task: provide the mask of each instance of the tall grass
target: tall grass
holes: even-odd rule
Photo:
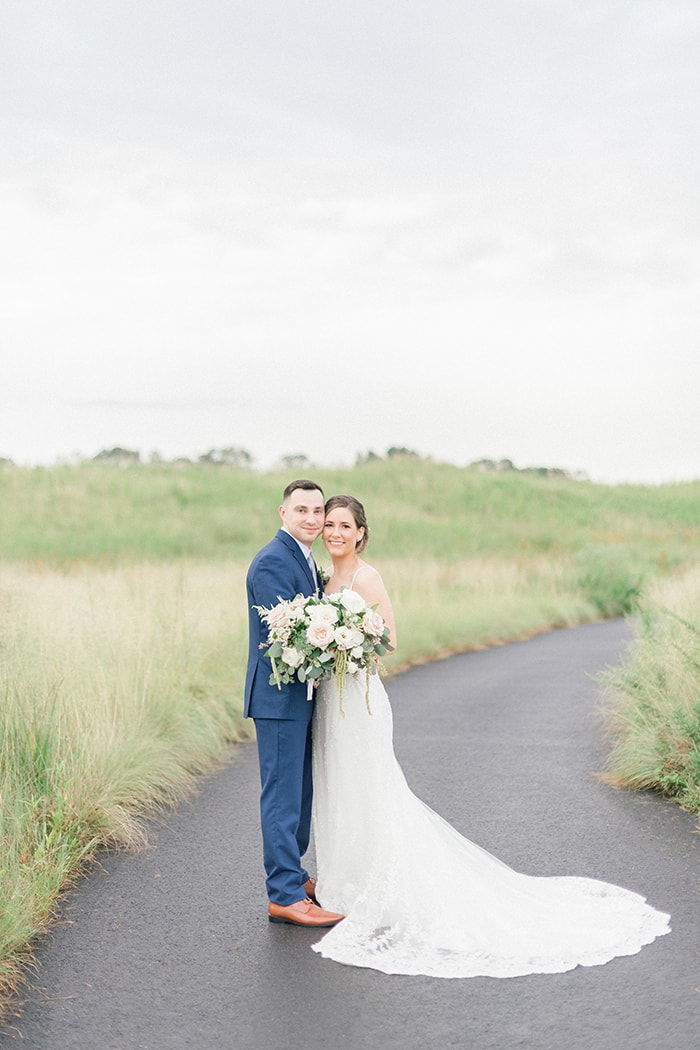
[[[216,565],[144,565],[102,570],[81,566],[68,573],[3,565],[0,572],[0,829],[3,851],[0,867],[0,997],[17,976],[27,943],[49,920],[57,895],[99,845],[136,846],[144,841],[142,816],[184,796],[198,773],[211,767],[242,733],[240,676],[245,644],[245,611],[235,599],[243,584],[241,566],[223,563]]]
[[[570,559],[560,556],[556,558],[533,555],[519,558],[494,557],[456,562],[452,564],[430,560],[392,560],[381,563],[382,574],[392,597],[399,636],[398,652],[386,660],[389,670],[467,649],[482,648],[555,627],[567,626],[600,618],[600,610],[577,586],[577,572]]]
[[[18,980],[29,943],[50,920],[59,892],[103,845],[132,847],[144,841],[143,818],[191,791],[199,773],[214,766],[245,731],[241,717],[247,634],[244,577],[251,555],[278,527],[277,507],[287,476],[214,468],[159,465],[122,469],[102,464],[0,472],[0,831],[4,848],[0,868],[0,1001]],[[399,650],[386,661],[389,671],[439,655],[527,636],[537,631],[625,613],[666,574],[697,560],[700,513],[700,485],[608,488],[562,478],[482,474],[436,463],[374,462],[352,470],[309,471],[329,492],[353,492],[365,503],[371,526],[370,560],[380,568],[393,597],[399,632]]]
[[[613,742],[605,776],[610,782],[638,789],[655,789],[674,799],[686,808],[700,814],[700,569],[696,568],[681,577],[655,581],[643,599],[637,626],[637,637],[627,659],[604,677],[608,702],[604,717]]]

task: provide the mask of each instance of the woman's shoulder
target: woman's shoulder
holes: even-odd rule
[[[386,587],[379,571],[374,567],[367,564],[362,564],[356,571],[351,581],[350,588],[355,590],[362,594],[365,599],[371,602],[380,601],[386,594]]]
[[[367,563],[363,562],[355,572],[352,578],[351,587],[358,578],[362,576],[366,582],[370,577],[370,574],[380,582],[382,582],[381,575],[375,567]]]

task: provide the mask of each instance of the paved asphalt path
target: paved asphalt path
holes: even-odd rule
[[[464,833],[519,870],[534,874],[577,874],[615,882],[643,893],[655,906],[671,912],[673,932],[634,956],[559,975],[448,980],[387,975],[325,961],[309,948],[318,933],[267,923],[257,813],[257,764],[254,745],[240,746],[229,766],[203,781],[200,794],[154,827],[151,848],[137,854],[109,854],[65,901],[60,922],[42,947],[22,1016],[0,1034],[2,1047],[36,1050],[370,1050],[466,1048],[473,1050],[693,1050],[700,1046],[700,840],[691,817],[655,795],[614,790],[595,778],[605,751],[594,715],[599,691],[591,675],[617,662],[631,635],[626,623],[615,621],[551,633],[491,650],[465,654],[410,671],[388,682],[395,714],[395,748],[413,790]],[[433,895],[440,895],[440,871],[433,872]]]

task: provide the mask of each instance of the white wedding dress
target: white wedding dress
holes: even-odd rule
[[[669,916],[652,909],[639,894],[599,881],[575,877],[534,877],[516,872],[459,833],[411,792],[393,752],[391,705],[379,675],[371,676],[370,715],[365,704],[365,676],[346,679],[343,697],[343,718],[333,680],[321,683],[316,697],[313,729],[314,831],[318,872],[317,897],[322,907],[347,916],[312,947],[323,956],[344,964],[372,968],[390,974],[428,975],[446,978],[481,976],[504,977],[563,972],[578,966],[600,965],[618,956],[631,955],[669,930]]]

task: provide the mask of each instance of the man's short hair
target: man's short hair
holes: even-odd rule
[[[308,491],[319,490],[324,497],[322,486],[308,479],[298,479],[288,484],[285,488],[283,494],[283,504],[288,499],[295,490],[300,489]]]

